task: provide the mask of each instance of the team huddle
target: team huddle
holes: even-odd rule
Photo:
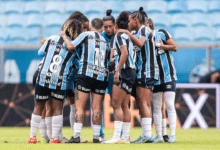
[[[177,51],[177,48],[170,34],[164,29],[155,30],[153,20],[147,16],[142,6],[138,11],[131,12],[127,11],[122,11],[116,20],[111,14],[112,10],[107,10],[106,15],[103,19],[96,18],[91,21],[91,25],[89,25],[89,20],[79,11],[74,12],[65,22],[61,28],[59,35],[53,35],[42,40],[42,45],[38,53],[43,58],[33,78],[33,83],[35,87],[35,107],[31,117],[31,124],[30,135],[28,143],[37,143],[36,135],[39,128],[40,129],[42,140],[53,144],[60,143],[87,143],[88,141],[81,138],[80,134],[83,126],[85,105],[91,93],[92,100],[93,143],[143,143],[164,142],[175,143],[176,115],[176,111],[174,106],[176,85],[177,78],[173,58],[170,51]],[[105,94],[109,94],[114,112],[114,134],[110,139],[106,140],[103,130],[103,103]],[[130,141],[130,124],[131,120],[130,103],[131,95],[135,98],[139,111],[142,130],[142,135],[136,140]],[[65,138],[62,133],[63,123],[63,107],[65,102],[70,105],[70,115],[69,119],[73,135],[71,139]],[[166,121],[165,106],[166,104],[170,130],[170,136],[168,137],[166,131]],[[152,134],[152,115],[154,122],[157,136],[154,138]]]

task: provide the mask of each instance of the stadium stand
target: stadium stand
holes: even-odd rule
[[[43,27],[45,23],[44,18],[42,15],[35,15],[37,14],[29,16],[28,20],[27,21],[27,26],[28,28],[37,27]]]
[[[188,1],[188,10],[186,10],[190,13],[198,12],[201,13],[205,13],[207,11],[208,3],[207,1],[201,0],[203,1],[199,1],[191,0],[193,1]]]
[[[149,3],[148,1],[147,8],[147,13],[151,13],[149,14],[156,13],[165,13],[166,11],[166,6],[168,4],[164,1],[150,1]]]
[[[182,28],[177,28],[174,32],[174,36],[175,42],[180,43],[186,43],[186,42],[188,43],[193,41],[194,33],[193,35],[193,30],[191,28],[187,28],[181,27]]]
[[[186,12],[187,6],[187,4],[183,1],[172,1],[168,4],[167,8],[167,12],[170,14],[182,13]]]
[[[8,16],[7,26],[11,28],[17,27],[21,27],[21,28],[26,25],[26,20],[25,16],[20,15],[16,14],[14,15],[12,15]]]
[[[175,27],[187,27],[188,25],[188,28],[191,24],[191,20],[190,17],[186,14],[175,14],[177,15],[173,15],[171,22],[170,26],[171,24],[171,27],[177,28]]]
[[[211,26],[211,19],[208,15],[204,14],[198,14],[194,15],[194,16],[192,20],[192,26],[195,27],[204,26],[208,27]]]
[[[34,2],[29,2],[25,4],[24,9],[24,14],[39,14],[43,13],[44,8],[42,3],[38,1],[32,1]]]
[[[214,36],[212,35],[215,35],[214,30],[211,28],[202,27],[199,27],[194,29],[195,31],[195,37],[194,41],[197,42],[207,42],[209,43],[214,40]]]
[[[22,13],[23,9],[23,3],[19,2],[7,2],[4,9],[4,13],[8,15],[9,14],[18,14]]]
[[[25,33],[26,30],[23,28],[14,28],[9,30],[10,40],[8,44],[22,44],[26,43],[27,37],[27,35]]]
[[[85,8],[85,15],[89,15],[92,14],[90,15],[95,14],[103,14],[104,10],[103,8],[104,8],[103,2],[102,4],[101,2],[97,4],[98,3],[91,2],[87,2]]]
[[[220,1],[210,1],[209,8],[208,6],[208,11],[209,13],[220,12]]]
[[[67,1],[66,3],[65,12],[69,15],[70,15],[75,11],[82,11],[80,12],[85,13],[85,9],[81,9],[85,7],[86,6],[82,3],[78,1]]]

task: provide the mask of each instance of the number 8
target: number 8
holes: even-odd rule
[[[50,71],[53,73],[55,73],[59,71],[60,70],[60,66],[59,66],[62,61],[62,57],[59,55],[55,55],[53,58],[53,63],[51,63],[50,67]]]

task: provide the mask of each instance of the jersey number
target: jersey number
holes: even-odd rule
[[[105,51],[103,50],[98,49],[100,48],[95,48],[95,66],[99,66],[100,54],[101,51],[101,67],[106,67],[104,66],[105,56]]]
[[[60,55],[56,55],[53,57],[53,61],[50,66],[50,70],[52,73],[56,73],[56,72],[60,71],[60,64],[62,61],[62,57]]]

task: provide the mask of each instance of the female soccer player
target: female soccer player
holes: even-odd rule
[[[131,116],[129,106],[128,107],[131,94],[132,86],[134,85],[136,77],[136,73],[134,69],[135,68],[136,54],[133,48],[133,44],[131,40],[127,34],[123,33],[119,33],[115,35],[114,44],[115,49],[116,49],[114,53],[115,63],[115,69],[114,82],[112,92],[112,105],[115,112],[114,130],[114,134],[113,137],[108,140],[103,142],[104,143],[120,143],[118,142],[126,143],[130,143],[130,136],[129,134],[130,130],[130,126]],[[117,24],[118,29],[128,29],[128,20],[130,12],[126,11],[122,11],[116,21],[116,26]],[[120,139],[121,130],[123,130],[123,134],[121,138]]]
[[[177,48],[174,41],[171,36],[167,31],[163,29],[155,30],[153,20],[149,18],[149,19],[146,20],[146,25],[151,28],[152,31],[155,38],[155,43],[157,54],[157,60],[159,68],[159,81],[156,82],[155,85],[153,92],[154,93],[152,99],[154,111],[153,115],[154,119],[155,127],[157,135],[154,142],[162,142],[164,141],[162,135],[162,111],[161,113],[162,105],[162,94],[164,94],[165,103],[167,108],[169,122],[170,132],[170,136],[168,140],[169,143],[175,143],[175,139],[176,119],[175,100],[176,80],[177,80],[176,71],[174,65],[174,60],[172,54],[169,52],[172,51],[176,52]]]
[[[136,102],[138,106],[142,119],[142,128],[143,128],[142,132],[144,132],[144,136],[140,136],[137,140],[134,141],[134,143],[139,143],[143,142],[145,143],[149,143],[153,142],[152,135],[151,126],[152,122],[151,103],[152,92],[156,81],[158,78],[158,68],[156,58],[153,36],[149,28],[145,26],[144,27],[145,19],[145,14],[143,11],[143,7],[139,7],[141,8],[137,11],[133,12],[129,17],[129,28],[131,31],[135,30],[137,34],[135,36],[131,34],[128,30],[120,30],[117,32],[122,32],[127,33],[132,40],[133,42],[136,46],[136,51],[138,59],[137,60],[137,70],[138,70],[136,86]]]
[[[28,143],[37,143],[36,135],[42,116],[42,112],[45,107],[45,102],[50,98],[52,98],[53,113],[52,122],[52,134],[51,143],[63,143],[59,139],[59,135],[61,128],[62,130],[63,114],[62,116],[63,103],[65,95],[66,86],[68,73],[69,73],[72,67],[72,62],[76,55],[68,51],[65,47],[63,38],[57,35],[49,37],[45,42],[40,49],[38,53],[39,55],[44,56],[44,60],[40,71],[38,75],[37,80],[35,87],[35,107],[31,119],[31,130],[29,139]],[[64,31],[71,40],[75,39],[82,31],[82,27],[80,22],[76,20],[72,20],[67,22],[65,28],[64,26]]]

